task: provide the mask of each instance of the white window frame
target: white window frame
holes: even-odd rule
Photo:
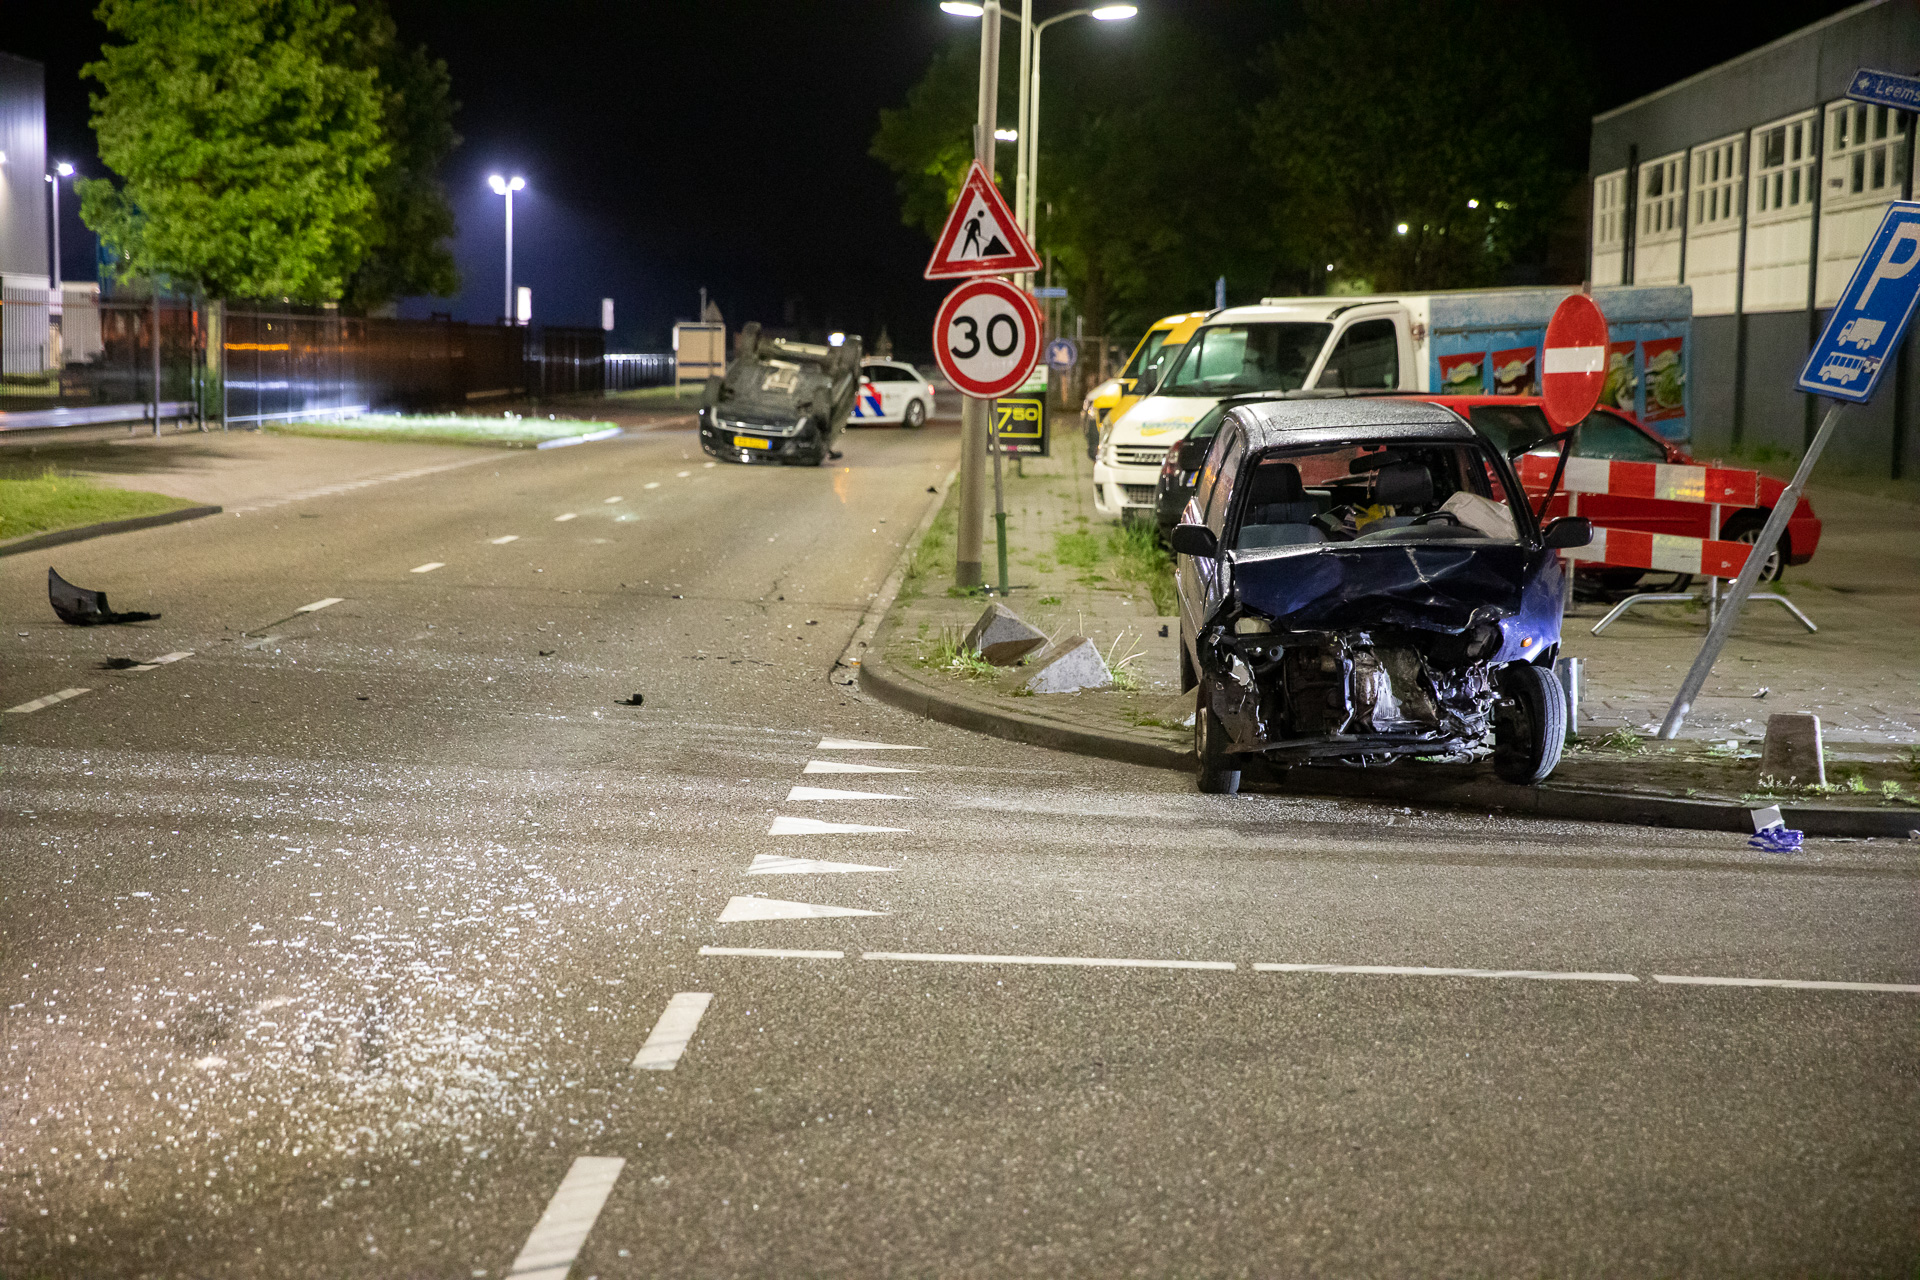
[[[1696,233],[1736,228],[1744,211],[1744,174],[1742,170],[1742,134],[1734,135],[1692,148],[1693,165],[1690,227]]]
[[[1593,233],[1593,245],[1595,252],[1617,251],[1624,247],[1625,181],[1627,170],[1622,169],[1594,178]]]
[[[1681,204],[1684,180],[1685,152],[1678,152],[1640,164],[1637,243],[1660,242],[1678,238],[1684,231],[1684,209]]]
[[[1748,208],[1750,218],[1756,225],[1810,216],[1814,198],[1815,128],[1819,127],[1817,113],[1809,111],[1762,125],[1753,130],[1750,169],[1751,173]],[[1773,160],[1769,142],[1779,140],[1779,159]]]
[[[1826,141],[1824,205],[1840,210],[1899,199],[1906,151],[1905,113],[1848,101],[1829,104],[1826,113]]]

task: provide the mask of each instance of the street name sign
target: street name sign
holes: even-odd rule
[[[1799,390],[1860,404],[1871,400],[1881,375],[1897,350],[1920,293],[1920,202],[1891,202],[1879,227],[1859,261],[1849,283],[1836,304],[1796,383]]]
[[[1542,384],[1544,407],[1548,420],[1557,431],[1567,431],[1582,422],[1596,407],[1605,383],[1609,351],[1609,331],[1603,314],[1588,294],[1572,294],[1557,306],[1545,332]]]
[[[1031,244],[1020,231],[1011,210],[977,161],[973,162],[923,275],[927,280],[1038,271],[1042,265]]]
[[[962,393],[980,399],[992,399],[1020,387],[1029,378],[1041,355],[1042,318],[1030,295],[999,279],[970,280],[949,294],[936,313],[933,336],[936,359],[943,374]]]
[[[1920,77],[1862,67],[1857,70],[1844,96],[1850,99],[1910,112],[1920,110]]]

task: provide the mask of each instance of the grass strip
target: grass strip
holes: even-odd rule
[[[109,521],[159,514],[195,505],[192,501],[161,494],[104,487],[80,476],[64,475],[51,468],[36,477],[0,478],[0,541]]]

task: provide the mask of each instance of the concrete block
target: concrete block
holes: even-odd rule
[[[1034,694],[1065,693],[1109,687],[1112,683],[1111,674],[1098,649],[1090,639],[1076,636],[1065,638],[1049,648],[1035,660],[1033,673],[1022,686]]]
[[[1014,666],[1030,653],[1044,645],[1046,636],[998,603],[993,603],[966,636],[965,647],[980,654],[987,662],[1000,666]]]
[[[1820,721],[1817,715],[1799,713],[1780,713],[1769,716],[1758,774],[1782,783],[1809,785],[1826,783]]]

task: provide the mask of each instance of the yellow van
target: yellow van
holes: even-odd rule
[[[1097,457],[1101,437],[1110,423],[1141,397],[1137,387],[1144,373],[1152,382],[1165,372],[1165,359],[1174,355],[1209,312],[1178,313],[1156,321],[1141,339],[1118,375],[1092,388],[1083,400],[1082,419],[1089,459]]]

